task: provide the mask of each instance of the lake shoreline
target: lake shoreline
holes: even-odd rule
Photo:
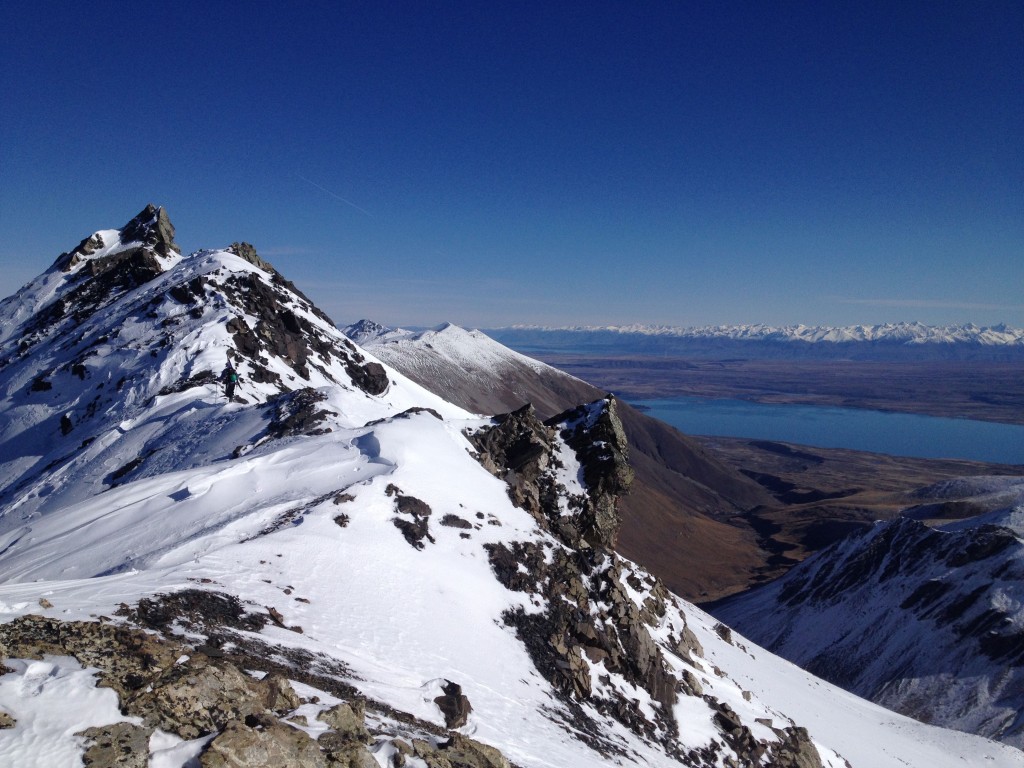
[[[1024,426],[1024,364],[1017,362],[966,361],[923,361],[891,362],[846,360],[812,361],[776,360],[717,360],[632,356],[601,358],[578,354],[548,353],[536,358],[629,401],[691,397],[739,400],[753,403],[847,408],[884,413],[899,413]]]
[[[629,404],[689,435],[704,437],[727,437],[769,441],[821,448],[843,449],[911,458],[972,461],[1024,467],[1024,426],[977,420],[854,408],[832,405],[814,405],[689,396],[636,400],[624,399]]]

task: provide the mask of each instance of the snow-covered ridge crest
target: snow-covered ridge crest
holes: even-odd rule
[[[414,355],[422,348],[430,349],[454,366],[464,363],[496,370],[510,366],[526,366],[536,371],[549,370],[550,366],[516,352],[492,340],[480,330],[468,329],[446,322],[430,329],[417,331],[398,328],[389,328],[371,320],[364,319],[343,328],[341,332],[366,348],[378,350],[383,358]]]
[[[180,457],[199,464],[211,455],[197,440],[210,437],[210,426],[236,420],[230,412],[236,405],[259,405],[299,390],[338,386],[355,393],[344,414],[358,424],[415,406],[428,407],[451,416],[465,413],[386,368],[340,333],[329,319],[246,243],[236,243],[224,250],[202,250],[184,257],[177,254],[172,227],[163,210],[150,206],[123,228],[85,239],[98,244],[62,255],[53,267],[0,306],[0,317],[8,337],[0,345],[0,479],[0,503],[16,498],[22,515],[53,508],[135,477],[179,467]],[[220,378],[229,362],[241,378],[231,404],[225,400]],[[227,453],[239,446],[214,444]]]
[[[802,325],[774,326],[762,324],[685,327],[635,324],[628,325],[578,326],[561,326],[512,325],[507,330],[591,333],[598,332],[699,339],[722,339],[754,341],[821,343],[886,342],[906,344],[967,344],[1024,346],[1024,329],[1016,329],[1002,324],[984,327],[972,324],[933,326],[915,322],[834,327]]]
[[[61,316],[65,308],[60,304],[67,296],[72,304],[97,306],[106,299],[106,295],[134,283],[144,282],[176,264],[180,257],[180,250],[174,240],[174,230],[164,210],[150,204],[122,228],[101,230],[82,240],[76,248],[59,255],[52,266],[13,295],[0,302],[0,344],[15,336],[25,319],[48,308],[51,315]],[[94,280],[112,271],[118,272],[113,279],[102,281]]]

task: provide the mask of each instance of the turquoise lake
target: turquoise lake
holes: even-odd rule
[[[1010,464],[1024,464],[1024,426],[967,420],[834,407],[768,404],[734,400],[686,397],[651,400],[629,400],[631,404],[642,407],[646,413],[689,434],[698,435],[741,437],[797,443],[802,445],[850,449],[913,457],[962,459]]]

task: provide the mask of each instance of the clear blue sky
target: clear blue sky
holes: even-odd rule
[[[1024,3],[1018,2],[386,2],[223,3],[6,2],[0,10],[0,296],[9,294],[94,230],[120,226],[149,202],[166,206],[185,252],[246,239],[340,323],[368,316],[385,323],[429,325],[448,320],[465,325],[651,323],[690,325],[745,322],[835,324],[912,320],[1024,326]]]

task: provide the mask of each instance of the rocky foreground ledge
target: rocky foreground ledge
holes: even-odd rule
[[[46,656],[74,657],[83,667],[96,669],[97,685],[115,691],[123,714],[136,720],[87,729],[77,735],[86,741],[83,764],[97,768],[148,768],[151,738],[158,729],[186,740],[206,740],[198,760],[201,768],[379,768],[382,757],[386,765],[402,768],[412,756],[432,768],[515,768],[513,764],[492,747],[361,696],[350,682],[351,673],[337,660],[268,643],[254,633],[274,619],[274,614],[246,613],[232,596],[195,589],[141,601],[137,607],[121,606],[121,616],[91,622],[65,622],[32,614],[0,626],[0,654],[6,659],[42,659]],[[448,682],[436,702],[453,727],[471,706],[457,684]],[[323,692],[324,696],[299,697],[290,680],[295,680]],[[171,633],[172,627],[184,628],[199,641],[189,642]],[[0,727],[12,727],[16,721],[6,716]],[[309,712],[316,711],[313,724]]]

